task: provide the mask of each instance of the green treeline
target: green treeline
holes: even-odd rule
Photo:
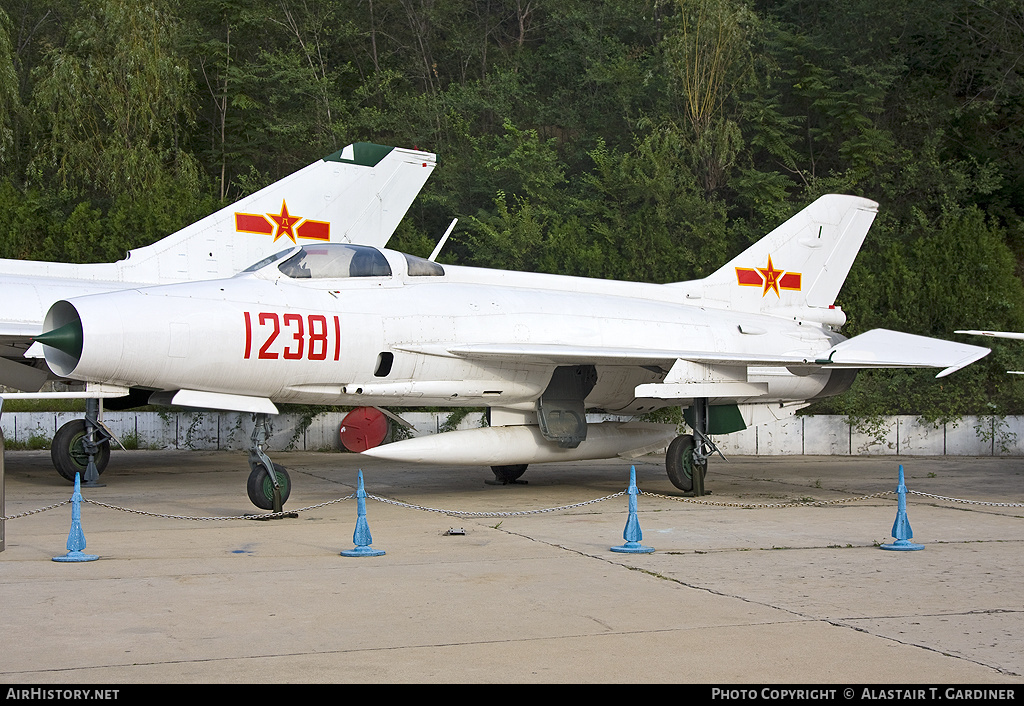
[[[1016,0],[267,0],[0,0],[0,257],[80,261],[114,260],[351,142],[362,140],[436,151],[440,164],[390,245],[426,256],[453,217],[461,219],[441,261],[597,277],[666,282],[705,276],[822,193],[858,194],[881,202],[880,212],[838,302],[848,314],[847,336],[880,327],[951,339],[958,327],[1024,331],[1024,4]],[[814,410],[852,414],[915,413],[935,418],[964,413],[1024,414],[1024,380],[1004,371],[1024,369],[1024,343],[960,338],[994,348],[990,357],[941,381],[930,371],[863,372],[852,390]]]

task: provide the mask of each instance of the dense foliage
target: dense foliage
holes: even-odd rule
[[[353,141],[427,148],[439,154],[439,166],[391,245],[425,256],[453,217],[461,219],[442,261],[664,283],[706,275],[815,197],[828,192],[853,193],[881,202],[880,213],[838,302],[849,314],[848,335],[880,326],[950,339],[957,328],[1024,330],[1024,220],[1024,5],[1018,0],[385,0],[0,0],[0,256],[75,261],[110,261]],[[1024,346],[996,340],[992,356],[939,382],[928,371],[861,374],[855,388],[818,411],[945,414],[1024,412],[1023,380],[1004,371],[1024,368]]]

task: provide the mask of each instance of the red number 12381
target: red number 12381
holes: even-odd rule
[[[257,359],[326,360],[330,349],[333,354],[333,360],[338,361],[340,357],[340,321],[338,316],[333,316],[331,328],[326,315],[312,314],[305,316],[291,313],[280,315],[274,312],[260,312],[255,314],[257,342],[262,341],[256,355]],[[253,315],[244,311],[246,341],[244,359],[251,359],[254,341]]]

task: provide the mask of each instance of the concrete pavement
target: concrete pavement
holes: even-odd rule
[[[94,563],[62,564],[50,560],[66,553],[71,505],[8,521],[0,568],[1,683],[12,684],[411,682],[797,684],[1020,684],[1024,679],[1024,602],[1021,597],[1024,509],[908,497],[908,517],[923,552],[884,552],[896,513],[895,494],[818,506],[749,508],[742,505],[849,499],[895,490],[901,462],[909,490],[996,503],[1024,503],[1024,463],[1015,458],[743,457],[713,461],[707,480],[709,504],[680,501],[656,456],[637,459],[638,518],[651,554],[618,554],[608,548],[622,544],[628,504],[624,495],[567,510],[502,517],[464,518],[368,500],[367,517],[379,558],[346,558],[338,552],[352,548],[357,503],[347,499],[362,468],[368,493],[421,507],[484,512],[529,511],[595,500],[626,489],[630,463],[619,460],[530,467],[521,486],[492,486],[484,469],[405,466],[339,453],[273,453],[290,471],[294,489],[285,509],[302,510],[297,518],[268,521],[180,519],[128,513],[83,503],[82,525]],[[101,488],[83,490],[85,499],[162,515],[196,517],[240,516],[255,511],[245,495],[246,455],[239,452],[123,451],[114,453]],[[6,455],[6,516],[66,501],[72,490],[51,468],[48,452],[23,451]]]

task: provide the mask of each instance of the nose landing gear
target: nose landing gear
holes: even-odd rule
[[[280,513],[290,494],[291,486],[290,477],[285,467],[273,462],[263,450],[263,445],[271,435],[267,422],[267,414],[258,412],[255,416],[255,424],[251,437],[251,445],[249,451],[249,464],[251,471],[247,484],[247,490],[250,500],[256,507],[276,513]],[[257,440],[262,432],[263,444]]]

